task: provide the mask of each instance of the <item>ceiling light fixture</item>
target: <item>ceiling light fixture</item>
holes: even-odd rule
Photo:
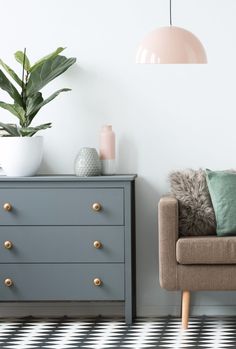
[[[207,64],[207,56],[204,47],[198,38],[194,34],[187,30],[180,27],[174,26],[172,24],[172,0],[170,0],[170,25],[166,27],[160,27],[149,33],[142,41],[139,46],[136,57],[136,63],[145,64]]]

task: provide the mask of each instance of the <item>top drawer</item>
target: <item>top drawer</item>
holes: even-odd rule
[[[124,225],[124,207],[123,188],[55,188],[51,189],[41,188],[25,188],[15,189],[0,189],[0,225]],[[4,204],[11,204],[9,206],[4,209]],[[99,204],[94,207],[95,203]],[[6,208],[10,208],[9,212]]]

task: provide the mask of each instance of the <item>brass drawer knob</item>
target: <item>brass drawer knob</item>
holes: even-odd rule
[[[5,203],[3,206],[3,208],[4,210],[9,212],[10,211],[12,210],[12,205],[9,203]]]
[[[95,278],[94,281],[93,281],[95,286],[101,286],[102,284],[102,283],[101,279],[97,278]]]
[[[4,247],[7,249],[11,249],[13,247],[13,243],[10,241],[8,240],[4,242]]]
[[[93,248],[100,249],[102,248],[102,243],[99,241],[94,241],[93,246],[95,247]]]
[[[10,287],[13,285],[13,281],[9,278],[5,279],[4,282],[5,286]]]
[[[93,211],[97,212],[101,211],[102,207],[100,203],[94,203],[92,206]]]

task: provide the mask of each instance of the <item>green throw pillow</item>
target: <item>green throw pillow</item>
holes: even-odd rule
[[[210,194],[215,213],[217,226],[217,235],[219,236],[236,235],[236,173],[233,173],[221,171],[214,171],[206,170],[208,187]]]

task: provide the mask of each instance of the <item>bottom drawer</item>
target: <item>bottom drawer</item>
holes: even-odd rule
[[[124,264],[32,264],[0,264],[0,301],[25,301],[58,300],[79,300],[83,301],[96,300],[124,300]],[[102,282],[100,286],[95,286],[94,280],[99,278]],[[10,286],[6,285],[6,279],[10,280],[14,283]]]

